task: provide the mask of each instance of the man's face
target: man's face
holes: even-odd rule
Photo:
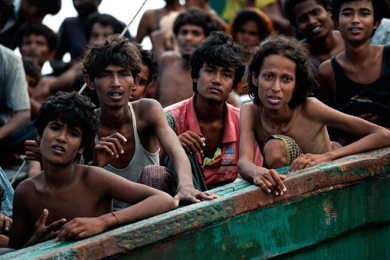
[[[286,107],[290,101],[296,85],[295,77],[296,73],[296,66],[295,62],[283,56],[277,55],[268,55],[264,60],[257,79],[254,72],[252,72],[252,81],[254,85],[258,87],[258,95],[264,107],[271,110],[279,110]]]
[[[246,21],[235,33],[235,41],[239,43],[241,46],[246,47],[250,46],[256,43],[259,39],[258,27],[256,23],[253,21]]]
[[[59,117],[54,121],[50,121],[46,127],[41,138],[40,143],[40,149],[43,159],[56,166],[66,165],[73,162],[76,157],[77,153],[82,153],[83,148],[80,149],[81,140],[82,136],[82,132],[80,127],[69,127],[68,124],[61,122],[60,117]]]
[[[339,24],[340,32],[344,40],[355,42],[365,41],[370,38],[373,30],[379,26],[379,21],[374,23],[374,12],[372,4],[372,1],[363,0],[359,0],[342,4],[340,9],[339,20],[338,19]]]
[[[177,39],[180,52],[181,53],[183,57],[188,57],[188,60],[192,50],[200,44],[205,38],[206,37],[202,27],[190,24],[186,24],[186,25],[181,26],[178,32]]]
[[[91,34],[89,41],[91,43],[102,41],[103,41],[109,37],[107,36],[113,35],[114,33],[114,28],[110,25],[104,26],[99,23],[95,23],[92,27]]]
[[[91,89],[96,89],[99,99],[101,106],[114,107],[121,108],[119,107],[127,106],[127,103],[130,97],[134,81],[130,70],[116,65],[110,64],[101,72],[95,78],[92,82],[89,76],[90,75],[86,75],[85,80],[88,85]]]
[[[197,96],[209,101],[219,102],[223,102],[227,100],[232,89],[235,75],[235,68],[228,68],[220,67],[215,65],[204,63],[203,66],[199,72],[199,78],[194,80],[194,82],[197,82]]]
[[[144,96],[149,75],[149,69],[146,65],[142,64],[142,70],[140,74],[139,73],[140,78],[138,84],[134,84],[134,86],[132,89],[131,95],[129,99],[130,103],[131,101],[135,101],[140,99]]]
[[[102,0],[73,0],[73,4],[80,17],[86,17],[92,13],[96,11],[101,1]]]
[[[41,65],[42,65],[48,60],[52,58],[54,54],[54,51],[49,50],[49,45],[47,39],[42,35],[31,34],[31,35],[23,37],[20,51],[22,56],[30,58],[36,60]]]
[[[308,41],[314,41],[325,37],[332,31],[333,25],[330,15],[324,7],[313,0],[306,0],[295,5],[294,9],[298,30],[302,32]]]

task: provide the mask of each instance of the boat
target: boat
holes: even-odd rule
[[[213,190],[219,197],[215,200],[184,206],[164,214],[108,231],[90,238],[78,241],[62,242],[49,241],[1,256],[0,259],[193,259],[365,259],[390,259],[390,165],[390,147],[350,156],[294,173],[287,174],[287,167],[278,169],[279,173],[286,174],[288,178],[284,182],[288,190],[281,197],[266,193],[260,188],[244,180],[240,180]]]

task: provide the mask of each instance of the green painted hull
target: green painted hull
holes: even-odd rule
[[[218,199],[184,207],[153,218],[107,232],[91,238],[76,242],[57,243],[50,241],[3,256],[0,259],[60,259],[69,258],[92,259],[102,258],[135,259],[261,259],[269,258],[282,259],[390,259],[390,188],[390,149],[386,148],[369,153],[344,158],[331,163],[317,166],[288,177],[285,183],[288,190],[284,196],[278,197],[265,193],[259,188],[244,181],[239,182],[216,189]]]

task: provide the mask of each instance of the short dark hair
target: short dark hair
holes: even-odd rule
[[[146,87],[148,87],[148,86],[152,80],[154,80],[157,76],[157,64],[154,57],[153,52],[148,50],[143,49],[142,45],[138,44],[139,43],[134,43],[134,44],[138,49],[139,50],[141,55],[142,63],[143,64],[148,67],[149,71],[149,76],[147,80]]]
[[[374,14],[374,22],[375,22],[382,19],[385,15],[386,14],[388,5],[387,0],[371,0],[372,2]],[[337,21],[339,21],[339,16],[342,4],[352,2],[358,0],[332,0],[332,18]]]
[[[41,68],[37,61],[30,58],[22,57],[25,74],[29,75],[29,76],[34,78],[36,81],[37,84],[41,78]]]
[[[1,18],[0,23],[0,27],[1,27],[5,26],[10,19],[14,17],[15,9],[15,7],[12,0],[0,0],[0,11],[1,15],[0,16]]]
[[[102,71],[108,66],[112,64],[123,67],[130,70],[134,79],[140,73],[142,69],[141,64],[141,55],[137,48],[134,44],[130,43],[128,39],[123,36],[117,35],[110,36],[104,41],[92,43],[87,46],[85,55],[82,60],[83,68],[83,73],[89,75],[92,80]]]
[[[203,28],[204,33],[206,37],[209,36],[212,31],[216,31],[218,30],[217,23],[206,11],[200,8],[194,7],[193,7],[186,9],[188,10],[179,14],[175,21],[173,25],[173,30],[176,36],[177,36],[181,27],[188,24],[195,25]]]
[[[49,46],[50,51],[56,50],[57,42],[58,41],[57,36],[50,28],[40,22],[36,21],[28,21],[23,24],[20,28],[17,35],[16,42],[17,43],[19,48],[23,47],[22,46],[23,41],[23,37],[27,37],[33,34],[37,35],[41,35],[45,37],[48,43],[48,48]]]
[[[49,14],[55,15],[56,14],[60,11],[61,7],[61,0],[28,0],[28,1],[31,5],[36,6],[44,12],[44,13]]]
[[[84,26],[84,30],[86,37],[87,40],[89,40],[91,36],[92,28],[95,23],[98,23],[103,26],[112,26],[114,31],[114,34],[120,34],[123,30],[125,27],[121,22],[112,16],[108,14],[106,14],[94,13],[89,16]]]
[[[212,32],[211,35],[204,40],[194,49],[189,62],[191,67],[191,76],[193,80],[199,78],[199,73],[201,68],[203,67],[204,63],[221,67],[228,68],[235,68],[235,76],[233,82],[233,89],[240,82],[244,74],[245,70],[245,65],[244,52],[242,47],[233,41],[232,36],[228,35],[224,32]],[[193,91],[197,93],[197,84],[195,81],[193,84]]]
[[[270,35],[269,30],[267,30],[264,24],[263,18],[255,11],[251,10],[241,10],[237,15],[232,25],[232,33],[233,35],[239,30],[242,25],[249,21],[254,21],[257,25],[259,37],[260,39],[264,39]]]
[[[81,95],[76,92],[68,93],[62,92],[58,92],[55,96],[48,97],[46,101],[42,103],[38,117],[34,120],[34,125],[37,129],[38,134],[42,137],[44,130],[50,121],[53,121],[60,117],[62,122],[67,124],[71,127],[80,127],[82,132],[82,138],[80,148],[87,147],[92,141],[95,138],[98,127],[98,118],[94,112],[95,106],[88,97]]]
[[[284,8],[284,13],[285,17],[289,20],[291,25],[296,28],[298,27],[296,22],[295,11],[295,6],[300,3],[309,0],[285,0],[283,10]],[[330,7],[330,3],[331,4],[329,0],[312,0],[314,1],[320,5],[323,6],[326,11],[328,11]]]
[[[281,35],[278,35],[268,38],[264,41],[259,46],[254,49],[254,54],[248,64],[245,74],[245,78],[248,85],[243,87],[256,105],[262,105],[261,101],[258,95],[258,86],[255,86],[252,81],[252,72],[254,72],[257,79],[258,77],[265,58],[270,55],[278,55],[283,56],[293,61],[296,65],[296,73],[295,71],[297,89],[293,94],[288,107],[293,108],[305,102],[306,98],[312,94],[312,88],[314,84],[316,84],[314,68],[309,59],[309,51],[307,45],[299,42],[295,39]]]

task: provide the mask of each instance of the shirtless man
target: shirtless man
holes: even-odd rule
[[[125,38],[115,35],[110,37],[104,42],[98,42],[88,46],[83,61],[85,80],[89,88],[97,91],[101,107],[96,112],[99,119],[99,126],[97,135],[95,139],[95,146],[92,154],[84,154],[87,163],[92,159],[91,165],[102,167],[121,176],[133,181],[137,181],[142,170],[148,165],[159,165],[159,156],[158,141],[170,159],[178,176],[177,198],[184,201],[198,202],[202,199],[213,199],[216,195],[208,195],[194,189],[190,164],[175,134],[169,126],[161,106],[156,100],[144,99],[132,102],[128,102],[134,84],[139,81],[139,74],[141,70],[141,60],[139,50]],[[114,200],[114,210],[129,206]]]
[[[79,165],[74,163],[75,158],[82,153],[84,149],[94,138],[98,125],[98,119],[94,112],[95,106],[84,97],[76,93],[60,93],[56,96],[49,97],[42,105],[39,116],[34,123],[38,130],[38,138],[43,164],[43,171],[35,176],[21,183],[15,191],[13,211],[13,225],[8,246],[17,249],[39,243],[54,238],[58,241],[86,238],[116,227],[138,221],[173,209],[178,206],[178,202],[165,193],[149,187],[128,181],[101,168]],[[134,205],[112,214],[112,198],[125,201]]]
[[[177,135],[182,146],[188,154],[194,154],[196,158],[195,164],[199,165],[201,174],[207,189],[212,189],[232,182],[237,178],[238,172],[237,164],[238,160],[240,132],[239,121],[239,110],[225,102],[229,94],[242,79],[245,67],[244,52],[240,46],[232,41],[232,37],[222,32],[214,32],[197,47],[192,54],[190,62],[193,81],[193,89],[195,93],[192,97],[164,109],[167,115],[167,119]],[[256,165],[262,166],[262,158],[257,148],[255,160]]]
[[[180,54],[173,51],[165,52],[158,61],[158,66],[159,70],[156,85],[156,98],[161,104],[163,108],[191,97],[193,93],[189,62],[191,51],[207,37],[213,31],[217,31],[217,24],[206,11],[198,8],[190,8],[185,12],[181,13],[177,18],[174,24],[174,32],[177,38],[180,51]],[[231,99],[233,104],[235,99],[233,95]],[[235,102],[234,105],[238,106]]]
[[[284,9],[285,15],[293,26],[299,30],[305,37],[305,42],[307,42],[310,48],[311,57],[317,61],[316,64],[318,66],[323,62],[340,53],[345,50],[343,40],[339,31],[333,30],[334,26],[329,12],[330,6],[330,2],[327,0],[286,0],[284,3]]]
[[[246,79],[249,84],[248,92],[253,99],[253,103],[243,105],[241,112],[241,132],[239,170],[243,178],[261,187],[264,191],[279,195],[287,190],[282,181],[287,177],[277,173],[274,169],[290,165],[288,172],[298,171],[322,163],[326,163],[341,157],[383,147],[390,145],[390,132],[384,128],[380,127],[362,119],[341,113],[323,104],[315,98],[307,98],[310,94],[314,79],[314,73],[308,59],[309,55],[305,47],[294,39],[280,36],[264,41],[255,53],[247,68]],[[351,144],[340,148],[330,142],[326,126],[337,128],[363,138]],[[258,167],[253,163],[254,157],[254,140],[256,140],[263,154],[267,168],[263,167]]]
[[[345,51],[322,64],[319,70],[318,81],[320,85],[319,92],[319,99],[326,104],[332,106],[335,99],[337,109],[343,112],[360,117],[374,123],[390,129],[390,93],[389,89],[390,75],[390,46],[379,46],[370,44],[370,38],[375,30],[378,26],[387,8],[387,0],[374,0],[350,1],[334,0],[333,17],[337,26],[340,30],[341,34],[344,39]]]
[[[140,51],[142,63],[141,65],[142,69],[140,75],[139,73],[140,77],[138,84],[134,84],[129,101],[134,101],[143,98],[146,93],[147,89],[149,85],[156,77],[157,70],[157,66],[156,62],[154,58],[153,52],[148,50],[144,50],[140,44],[135,44],[135,45],[138,49]]]

